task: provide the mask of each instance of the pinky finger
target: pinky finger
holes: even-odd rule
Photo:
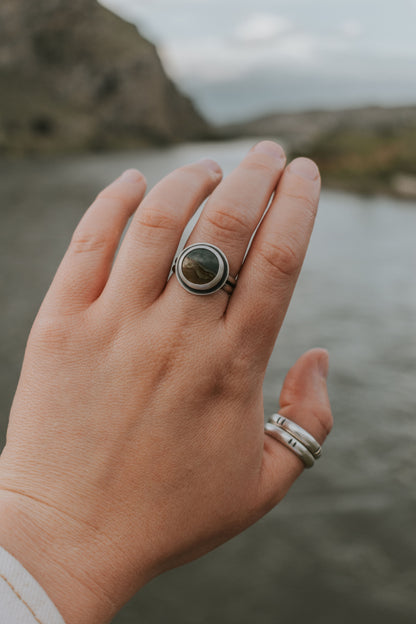
[[[280,408],[279,413],[298,424],[315,438],[320,444],[324,442],[333,425],[331,410],[327,391],[328,355],[326,351],[321,349],[313,349],[304,354],[290,370],[286,377],[280,397]],[[292,484],[301,473],[303,469],[302,461],[290,450],[265,433],[265,440],[262,477],[260,489],[261,506],[267,510],[276,505],[283,497]]]
[[[116,250],[127,222],[142,200],[146,190],[146,182],[141,173],[135,170],[127,170],[123,175],[99,193],[97,197],[82,218],[75,231],[67,251],[59,267],[45,300],[45,305],[58,307],[64,312],[73,313],[87,307],[97,299],[106,285]]]

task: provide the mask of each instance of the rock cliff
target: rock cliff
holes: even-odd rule
[[[210,128],[194,107],[190,99],[183,95],[166,75],[154,46],[139,34],[135,26],[126,22],[92,0],[0,0],[0,153],[15,153],[63,151],[125,147],[203,138],[210,133]]]

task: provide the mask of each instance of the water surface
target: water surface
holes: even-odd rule
[[[305,349],[315,346],[327,347],[331,354],[330,390],[336,424],[320,464],[302,477],[282,504],[255,527],[201,560],[153,581],[116,617],[115,624],[160,623],[196,624],[215,621],[221,624],[261,624],[312,622],[316,624],[414,624],[416,617],[416,541],[414,535],[416,512],[416,275],[416,204],[385,198],[366,198],[335,192],[323,193],[316,227],[301,278],[270,364],[264,387],[266,410],[274,411],[284,373]],[[29,327],[76,223],[98,190],[127,167],[142,168],[151,185],[174,167],[205,156],[217,158],[226,172],[237,163],[249,145],[244,142],[183,146],[171,149],[4,163],[0,166],[0,248],[2,270],[0,280],[1,338],[0,342],[1,432],[2,440]]]

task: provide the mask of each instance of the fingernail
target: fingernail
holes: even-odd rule
[[[214,160],[210,159],[203,159],[198,163],[203,166],[210,171],[213,172],[218,175],[221,175],[222,173],[221,167]]]
[[[291,162],[288,168],[290,171],[301,177],[314,181],[319,178],[319,170],[316,164],[310,159],[301,157],[296,159]]]
[[[278,144],[272,141],[262,141],[254,146],[250,151],[268,154],[268,155],[272,156],[278,160],[285,160],[286,158],[285,154],[282,147]]]
[[[318,360],[318,367],[321,377],[326,380],[328,378],[329,368],[329,354],[327,350],[322,350],[322,352]]]
[[[138,170],[132,169],[127,169],[120,177],[120,179],[127,182],[136,183],[143,180],[143,176]]]

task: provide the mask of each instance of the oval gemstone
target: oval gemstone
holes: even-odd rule
[[[208,249],[194,249],[189,252],[183,260],[182,265],[182,272],[185,278],[191,283],[201,285],[210,283],[217,275],[219,270],[219,261],[216,255]]]

